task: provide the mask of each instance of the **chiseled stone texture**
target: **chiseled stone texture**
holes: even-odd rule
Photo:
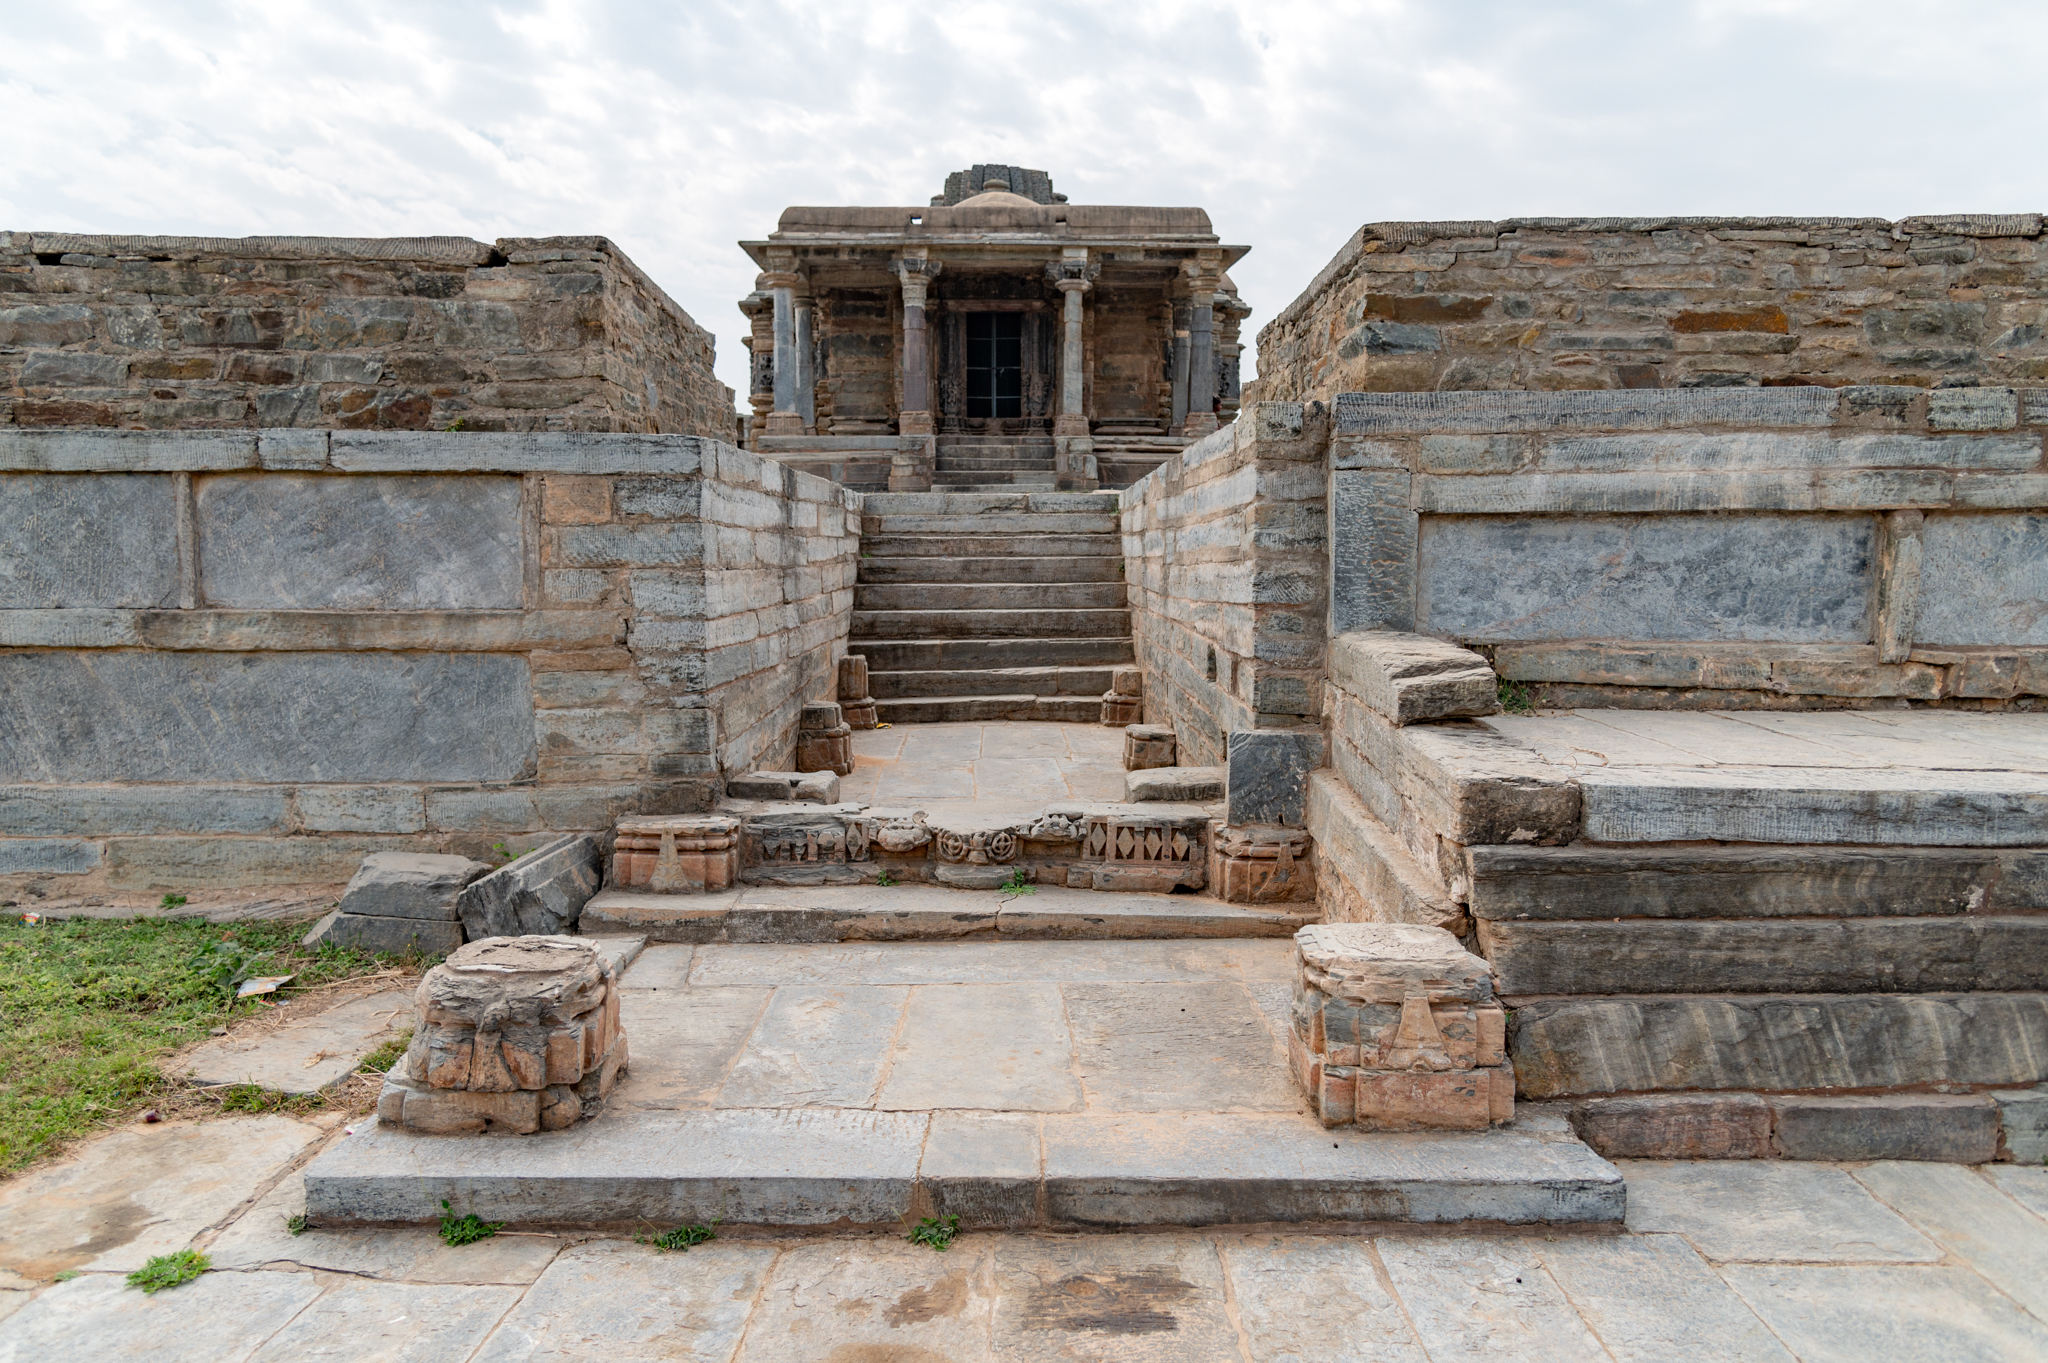
[[[2048,645],[2048,613],[2041,604],[2048,596],[2048,514],[1937,514],[1928,518],[1923,533],[1924,549],[1916,639],[1930,645],[1993,644],[2011,646]]]
[[[0,476],[0,609],[103,607],[172,607],[178,605],[179,584],[177,513],[172,477],[164,473],[109,476],[22,473]]]
[[[1227,738],[1225,775],[1228,822],[1233,825],[1257,825],[1302,826],[1306,812],[1308,775],[1325,761],[1325,741],[1320,729],[1264,729],[1232,731]]]
[[[572,929],[584,905],[601,885],[602,866],[596,840],[587,835],[568,834],[532,849],[507,865],[467,884],[455,899],[456,912],[472,942],[488,937],[562,933]]]
[[[2039,213],[1881,218],[1535,218],[1488,221],[1371,223],[1360,228],[1300,296],[1259,332],[1259,398],[1325,402],[1338,393],[1411,391],[1463,398],[1453,389],[1603,389],[1620,411],[1643,388],[1683,389],[1708,402],[1738,402],[1762,383],[1791,380],[1830,386],[1787,389],[1830,404],[1839,385],[1973,378],[1992,384],[2033,381],[2045,346],[2035,318],[2048,286]],[[2010,429],[2015,418],[2009,403],[1968,389],[1944,392],[1933,412],[1944,430]],[[1530,405],[1580,394],[1530,391]]]
[[[147,428],[250,427],[444,430],[459,420],[468,431],[657,431],[731,439],[735,429],[733,395],[713,374],[713,339],[609,241],[597,236],[502,239],[493,245],[452,237],[381,239],[301,237],[214,238],[18,232],[0,235],[0,292],[18,305],[0,308],[0,388],[12,389],[15,425]]]
[[[1333,680],[1391,723],[1401,725],[1451,718],[1489,715],[1499,711],[1496,676],[1484,657],[1438,638],[1395,631],[1359,631],[1339,635],[1331,642],[1330,673]]]
[[[0,779],[41,782],[152,781],[507,781],[532,775],[534,756],[528,666],[524,657],[466,654],[117,652],[0,652],[0,688],[18,722],[0,726]]]
[[[353,476],[266,473],[209,476],[196,481],[202,596],[211,607],[336,610],[515,609],[522,605],[521,490],[518,478],[499,476],[397,475]]]

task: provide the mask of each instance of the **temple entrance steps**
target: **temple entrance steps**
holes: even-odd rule
[[[1041,434],[968,434],[937,436],[933,483],[934,490],[974,492],[1029,488],[1053,489],[1056,485],[1055,448],[1052,436]]]
[[[1093,438],[1093,451],[1097,461],[1099,486],[1105,489],[1120,489],[1132,485],[1191,443],[1186,437],[1152,434],[1114,434],[1099,432]]]
[[[848,652],[868,658],[870,690],[884,723],[1001,720],[1095,721],[1114,666],[1134,660],[1116,498],[1101,493],[947,492],[868,495]]]

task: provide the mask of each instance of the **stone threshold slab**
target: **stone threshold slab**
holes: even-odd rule
[[[1204,896],[1095,892],[1047,885],[1019,895],[922,885],[797,887],[755,887],[702,895],[661,895],[607,888],[585,904],[579,923],[583,933],[628,933],[673,943],[799,943],[1007,938],[1022,940],[1114,940],[1285,937],[1321,917],[1314,905],[1277,905],[1270,911],[1224,903]]]
[[[567,1131],[525,1136],[424,1136],[369,1123],[320,1154],[305,1170],[308,1215],[318,1224],[421,1223],[437,1220],[440,1204],[517,1225],[665,1226],[716,1220],[727,1226],[892,1227],[925,1215],[959,1215],[964,1229],[1066,1229],[1336,1222],[1620,1225],[1626,1190],[1616,1168],[1550,1122],[1539,1133],[1389,1134],[1325,1128],[1296,1114],[1023,1114],[984,1112],[876,1112],[829,1109],[728,1109],[676,1112],[613,1110]]]

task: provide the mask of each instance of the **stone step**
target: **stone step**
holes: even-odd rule
[[[962,697],[1021,694],[1082,697],[1099,703],[1101,695],[1111,688],[1113,667],[1031,667],[988,669],[869,671],[869,694],[877,700],[928,697]]]
[[[1005,473],[986,471],[972,471],[949,473],[935,473],[933,477],[934,488],[979,491],[1034,487],[1054,488],[1057,484],[1057,476],[1050,472]]]
[[[1013,721],[1096,723],[1100,715],[1100,697],[1042,696],[1027,694],[978,694],[884,699],[876,696],[877,718],[884,723],[952,723]]]
[[[1913,1093],[1838,1097],[1748,1092],[1665,1094],[1571,1100],[1527,1106],[1522,1111],[1561,1109],[1577,1135],[1604,1157],[1675,1160],[1778,1158],[1847,1161],[1906,1160],[1982,1164],[1997,1159],[2005,1110],[2048,1101],[2033,1088],[1968,1095]],[[2014,1127],[2031,1125],[2022,1118],[2005,1129],[2021,1145],[2028,1133]]]
[[[864,499],[864,512],[869,515],[978,515],[989,512],[1117,515],[1119,510],[1116,495],[1086,492],[1004,492],[981,494],[949,492],[885,493]]]
[[[1600,843],[1657,843],[1695,841],[1788,844],[2014,847],[2038,846],[2048,839],[2048,772],[1775,766],[1658,767],[1617,765],[1584,769],[1574,773],[1583,793],[1583,838]]]
[[[1822,918],[1725,921],[1650,919],[1530,922],[1480,919],[1477,937],[1505,995],[1932,992],[1965,990],[2020,991],[2048,989],[2048,915],[1997,917],[1975,914],[1936,918]]]
[[[989,491],[1021,486],[1040,486],[1051,487],[1056,486],[1056,480],[1049,475],[1043,484],[1022,482],[1012,483],[989,482],[977,480],[971,481],[951,482],[940,476],[935,476],[934,486],[964,491]],[[955,477],[966,478],[970,475],[953,475]]]
[[[942,454],[936,458],[935,468],[942,471],[987,469],[994,470],[1037,470],[1052,471],[1055,467],[1055,461],[1050,454],[1042,458],[1026,458],[1013,456]]]
[[[854,639],[986,638],[1115,637],[1130,634],[1131,626],[1128,609],[1043,610],[1033,609],[968,610],[854,610],[850,632]]]
[[[933,583],[1124,583],[1124,560],[1114,555],[1079,556],[955,558],[933,557],[864,557],[858,564],[858,582],[862,584]]]
[[[661,895],[618,889],[604,889],[587,903],[577,926],[583,934],[631,934],[662,943],[773,943],[869,941],[1230,939],[1288,937],[1319,914],[1313,905],[1277,906],[1270,912],[1232,905],[1201,895],[1106,892],[1043,884],[1032,895],[1007,897],[991,892],[928,885],[807,887],[751,887],[704,895]]]
[[[862,558],[958,558],[1000,556],[1030,558],[1063,557],[1114,557],[1121,561],[1122,545],[1121,535],[1047,533],[1043,534],[987,535],[886,534],[868,533],[861,537]]]
[[[616,1105],[566,1130],[519,1137],[424,1137],[370,1121],[317,1156],[304,1172],[307,1215],[320,1225],[433,1222],[444,1200],[482,1218],[521,1226],[666,1226],[681,1223],[901,1230],[919,1215],[960,1216],[960,1229],[1094,1229],[1327,1222],[1622,1224],[1626,1193],[1620,1172],[1567,1133],[1395,1134],[1324,1128],[1298,1113],[1036,1113],[798,1108],[637,1109]]]
[[[1630,917],[1726,919],[1849,916],[1899,916],[2048,910],[2048,850],[2029,849],[1731,846],[1709,847],[1534,847],[1497,845],[1467,848],[1472,916],[1506,920],[1608,919]]]
[[[1521,1097],[1537,1098],[1684,1090],[1857,1091],[1955,1085],[2014,1086],[2048,1081],[2048,992],[1938,994],[1813,994],[1514,999],[1509,1048]]]
[[[1029,511],[1025,512],[989,511],[969,514],[864,513],[862,519],[863,535],[1104,535],[1121,534],[1117,515]]]
[[[866,656],[873,671],[950,671],[1026,667],[1115,666],[1135,661],[1133,638],[1126,636],[1109,637],[1012,639],[983,637],[936,640],[853,637],[848,650]]]
[[[854,591],[856,611],[1102,610],[1118,610],[1126,607],[1126,587],[1120,582],[1050,584],[1006,584],[998,583],[857,585]]]

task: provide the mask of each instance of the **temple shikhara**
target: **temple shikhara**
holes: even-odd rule
[[[926,206],[790,206],[768,238],[740,243],[762,272],[740,307],[752,322],[749,444],[761,452],[864,490],[1035,486],[1074,490],[1127,486],[1186,443],[1235,420],[1239,396],[1240,324],[1250,314],[1226,272],[1250,247],[1222,244],[1203,208],[1071,205],[1042,170],[979,164],[952,175]]]

